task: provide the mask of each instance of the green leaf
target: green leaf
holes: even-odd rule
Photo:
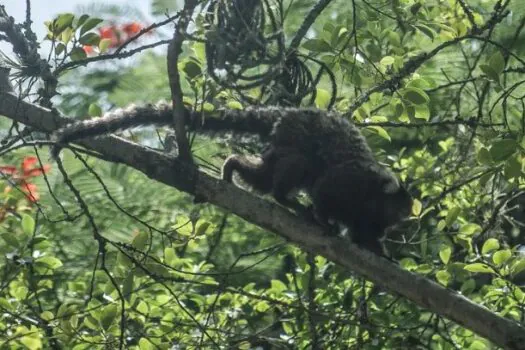
[[[88,115],[94,117],[100,116],[102,115],[102,111],[101,107],[97,104],[95,103],[93,103],[89,105],[88,111]]]
[[[192,49],[195,55],[195,58],[201,63],[202,63],[206,62],[206,58],[205,47],[204,43],[199,42],[192,44]]]
[[[510,269],[510,272],[513,277],[514,277],[520,273],[525,270],[525,259],[519,259],[518,261],[514,263]]]
[[[98,45],[100,54],[101,53],[103,53],[107,52],[107,51],[111,45],[112,41],[112,39],[106,38],[103,39],[101,39]]]
[[[488,62],[488,64],[494,71],[498,75],[502,73],[505,67],[505,61],[503,56],[500,51],[496,51],[490,58]]]
[[[149,313],[149,309],[147,304],[143,301],[140,301],[138,305],[136,307],[137,311],[138,311],[142,314],[147,314]]]
[[[4,298],[0,298],[0,306],[6,310],[10,311],[13,310],[13,306],[8,300]],[[12,298],[11,300],[13,301]]]
[[[53,33],[56,37],[64,30],[69,27],[71,27],[74,19],[74,14],[68,13],[63,13],[65,14],[60,14],[53,22]]]
[[[120,250],[117,254],[117,264],[124,268],[129,268],[133,267],[133,263],[131,259],[122,252]]]
[[[157,348],[145,338],[141,338],[139,341],[139,349],[142,350],[153,350]]]
[[[439,252],[439,255],[441,259],[444,264],[448,264],[452,251],[451,247],[447,246],[443,246]]]
[[[428,121],[430,118],[430,110],[427,104],[423,104],[421,105],[416,105],[415,108],[415,115],[414,117],[418,119],[422,119]]]
[[[402,116],[404,112],[405,111],[404,106],[401,102],[397,102],[399,103],[396,103],[394,109],[395,109],[394,114],[395,118],[398,118]]]
[[[432,86],[430,82],[427,80],[430,78],[425,79],[421,78],[417,78],[409,81],[406,85],[406,87],[412,87],[422,89],[427,89],[431,87]]]
[[[410,88],[405,88],[403,92],[403,98],[415,105],[427,104],[430,100],[429,96],[421,89],[412,87]]]
[[[512,155],[516,151],[517,147],[517,142],[513,139],[503,139],[497,141],[491,146],[490,151],[491,156],[494,161],[498,162],[506,159]]]
[[[173,265],[178,259],[177,253],[176,253],[174,248],[170,247],[166,247],[164,251],[165,261],[168,265]]]
[[[485,75],[491,80],[497,82],[499,85],[499,76],[497,72],[491,67],[487,65],[482,64],[481,63],[480,68]]]
[[[271,291],[275,293],[279,294],[287,289],[286,285],[282,282],[279,280],[273,279],[271,282]]]
[[[11,294],[19,301],[25,300],[29,292],[27,287],[22,286],[20,287],[15,288],[17,289],[11,290]]]
[[[462,226],[459,231],[460,234],[469,235],[473,235],[481,232],[482,231],[481,227],[478,224],[470,223]]]
[[[61,261],[57,258],[50,256],[39,257],[35,262],[35,264],[41,264],[48,268],[49,268],[53,270],[58,268],[62,266],[63,265]]]
[[[483,187],[493,178],[494,174],[493,172],[489,172],[480,177],[479,181],[479,185]]]
[[[83,36],[79,38],[79,43],[83,45],[95,46],[99,46],[98,45],[100,41],[100,36],[95,33],[88,33]]]
[[[317,87],[316,92],[315,105],[319,108],[326,108],[330,102],[331,96],[331,95],[326,89],[318,88]]]
[[[242,104],[240,102],[231,100],[233,101],[228,101],[227,104],[226,104],[229,109],[242,110],[243,108]]]
[[[243,342],[239,343],[238,348],[240,350],[247,350],[252,349],[251,343],[247,341],[241,341]]]
[[[305,49],[316,52],[327,52],[331,51],[331,47],[325,40],[321,39],[310,39],[306,41],[305,41],[303,45],[302,45]]]
[[[422,208],[422,204],[419,200],[415,199],[413,201],[412,208],[412,212],[414,216],[418,216],[421,214]]]
[[[69,43],[69,42],[73,36],[73,29],[71,28],[67,28],[63,30],[60,36],[60,40],[65,44]]]
[[[61,54],[65,51],[66,47],[63,43],[58,43],[55,48],[55,53],[57,56]]]
[[[115,319],[116,316],[118,311],[118,308],[116,304],[111,304],[104,307],[104,308],[101,315],[99,320],[101,325],[104,330],[108,330],[111,325]]]
[[[33,350],[42,349],[42,345],[43,345],[38,332],[35,333],[37,334],[31,334],[20,338],[20,342],[27,348],[31,350]]]
[[[198,236],[205,235],[207,230],[211,225],[209,221],[208,223],[207,221],[205,222],[201,222],[196,231],[196,235]]]
[[[188,60],[184,65],[184,71],[186,75],[190,80],[200,75],[201,75],[202,71],[201,66],[192,60]]]
[[[519,178],[522,174],[522,164],[518,156],[511,156],[513,157],[508,158],[506,162],[505,161],[504,172],[504,176],[509,180],[510,180],[514,178]]]
[[[473,280],[472,278],[465,281],[460,288],[461,293],[465,295],[467,295],[474,291],[476,287],[476,283],[474,279]]]
[[[387,37],[391,44],[396,47],[400,47],[401,46],[401,42],[400,35],[396,32],[392,30],[390,31],[388,31]]]
[[[30,215],[26,214],[22,214],[22,222],[21,220],[22,228],[23,232],[28,235],[32,235],[34,231],[35,227],[35,222],[33,218]]]
[[[451,280],[451,276],[449,272],[445,270],[441,270],[436,273],[436,279],[438,282],[444,286],[446,286],[448,285],[450,280]]]
[[[133,290],[134,282],[134,274],[132,270],[125,278],[122,283],[122,293],[125,299],[129,302],[131,298]]]
[[[495,274],[495,271],[489,266],[485,264],[481,263],[475,263],[464,266],[464,269],[471,272],[480,273],[488,273]]]
[[[482,250],[482,254],[485,255],[495,250],[499,249],[500,245],[498,240],[494,238],[488,238],[483,245]]]
[[[499,266],[507,261],[512,255],[511,251],[507,249],[503,250],[500,250],[494,253],[493,258],[493,262],[498,266]]]
[[[89,15],[85,14],[84,14],[80,16],[76,23],[76,28],[77,28],[83,25],[88,18],[89,20]]]
[[[455,222],[461,210],[459,207],[453,207],[449,209],[447,215],[445,219],[446,226],[449,227]]]
[[[421,32],[428,37],[433,41],[434,41],[435,36],[437,33],[431,28],[425,25],[421,24],[417,24],[413,26],[418,29]]]
[[[133,247],[134,247],[140,250],[144,250],[149,240],[149,235],[147,232],[143,231],[142,231],[135,235],[132,242]]]
[[[380,62],[381,65],[386,66],[392,65],[395,61],[394,57],[390,56],[386,56],[382,58]]]
[[[202,110],[205,112],[210,113],[214,111],[215,110],[215,106],[212,104],[208,102],[204,102],[204,104],[202,106]]]
[[[76,61],[81,60],[86,58],[87,56],[85,52],[82,48],[78,47],[74,47],[76,48],[73,48],[70,54],[70,57],[72,61]]]
[[[79,35],[81,36],[85,33],[97,26],[99,23],[103,22],[103,19],[97,18],[89,18],[82,26],[80,30]]]
[[[387,131],[383,128],[379,126],[368,126],[367,129],[374,131],[377,135],[388,141],[391,141],[391,138]]]
[[[366,105],[363,105],[357,109],[357,116],[358,116],[363,120],[370,117],[370,112]]]
[[[493,160],[490,152],[487,148],[483,147],[478,151],[477,157],[477,161],[482,165],[491,165],[493,164]]]
[[[46,321],[50,321],[54,319],[54,314],[50,311],[45,311],[40,314],[40,316],[41,318]]]
[[[398,263],[405,269],[409,271],[412,271],[417,268],[418,265],[417,265],[416,261],[412,258],[404,258]]]

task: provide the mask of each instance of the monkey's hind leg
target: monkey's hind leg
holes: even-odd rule
[[[289,199],[290,192],[295,189],[307,188],[311,185],[307,183],[313,169],[308,158],[299,153],[289,153],[278,158],[275,162],[273,177],[273,183],[272,192],[273,196],[277,202],[302,214],[307,212],[307,209],[302,205],[296,201]]]
[[[252,160],[245,156],[239,155],[232,155],[225,160],[222,169],[222,179],[229,182],[233,182],[233,172],[235,171],[239,174],[240,178],[255,190],[261,193],[269,193],[272,189],[272,176],[274,168],[274,156],[273,151],[269,148],[262,156],[261,160]]]

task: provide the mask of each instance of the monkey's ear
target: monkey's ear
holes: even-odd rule
[[[382,187],[383,193],[388,194],[394,194],[398,192],[401,186],[397,177],[393,176],[388,180],[384,182],[383,181]]]

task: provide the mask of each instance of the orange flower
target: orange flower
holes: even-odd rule
[[[33,177],[42,175],[43,174],[49,172],[50,168],[50,165],[48,164],[43,165],[43,167],[36,168],[34,167],[38,161],[37,157],[33,156],[29,156],[24,158],[23,162],[21,167],[25,178]]]
[[[109,47],[112,48],[119,46],[119,45],[121,41],[120,35],[116,26],[114,25],[111,25],[99,28],[99,31],[101,39],[110,39],[111,41]]]
[[[124,24],[122,27],[122,31],[124,32],[130,37],[140,32],[143,28],[143,27],[140,23],[136,22],[130,22],[132,23]]]
[[[89,55],[90,54],[94,53],[94,50],[92,46],[88,45],[84,45],[83,48],[84,52]]]
[[[38,160],[36,156],[29,156],[24,158],[19,169],[15,166],[10,165],[4,166],[0,166],[0,173],[4,176],[10,175],[9,179],[12,184],[12,186],[7,186],[4,191],[6,193],[10,191],[12,187],[18,185],[23,193],[24,192],[28,201],[33,202],[38,201],[40,197],[38,193],[38,189],[36,185],[28,181],[30,178],[42,175],[49,172],[50,168],[50,164],[46,164],[41,167],[36,167]]]

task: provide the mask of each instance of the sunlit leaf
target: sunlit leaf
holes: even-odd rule
[[[489,253],[495,250],[499,249],[500,245],[498,240],[494,238],[488,238],[483,245],[482,250],[482,254],[484,255]]]
[[[464,269],[471,272],[480,273],[489,273],[494,274],[495,272],[491,267],[485,264],[481,263],[475,263],[464,266]]]

